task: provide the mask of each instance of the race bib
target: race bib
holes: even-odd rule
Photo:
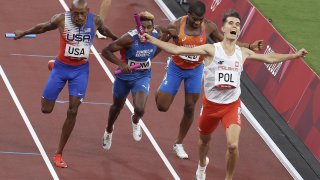
[[[146,61],[140,61],[128,60],[128,65],[131,66],[135,65],[136,64],[140,64],[140,68],[136,68],[142,70],[146,69],[150,69],[151,67],[151,62],[150,58]]]
[[[188,61],[192,61],[195,62],[199,60],[200,56],[198,55],[179,55],[179,57],[183,59]]]
[[[215,71],[215,78],[214,87],[220,89],[231,89],[236,88],[239,84],[239,73],[236,71],[231,71],[223,70],[221,71]]]
[[[89,56],[90,51],[90,47],[88,46],[76,46],[68,44],[66,44],[65,53],[63,54],[67,57],[82,58],[88,58]]]

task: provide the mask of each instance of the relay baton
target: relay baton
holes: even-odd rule
[[[131,66],[130,65],[130,70],[134,70],[142,66],[139,65],[141,64],[135,64]],[[119,74],[123,72],[119,69],[120,70],[116,70],[115,73],[115,74]]]
[[[140,20],[140,16],[136,13],[135,12],[134,17],[136,25],[136,27],[140,35],[143,35],[144,34],[144,30]],[[146,43],[146,41],[142,42],[145,43]]]
[[[140,16],[136,13],[135,12],[134,17],[136,23],[137,29],[140,35],[143,35],[144,34],[144,30],[140,20]]]
[[[13,33],[5,33],[5,37],[8,38],[14,38],[17,36]],[[24,36],[22,37],[24,38],[36,38],[36,34],[29,34]]]

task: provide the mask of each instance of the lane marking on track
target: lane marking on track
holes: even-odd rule
[[[25,54],[13,53],[9,55],[14,56],[20,56],[35,57],[43,57],[54,58],[57,56],[48,55],[44,55],[30,54]],[[89,53],[92,54],[94,53]]]
[[[249,122],[254,128],[265,142],[274,154],[285,168],[289,173],[295,180],[303,180],[303,178],[301,176],[290,162],[286,157],[268,134],[259,123],[256,119],[242,102],[241,103],[241,110],[242,114],[246,117]]]
[[[9,54],[12,56],[19,56],[34,57],[39,57],[44,58],[42,57],[48,58],[46,57],[51,58],[55,58],[56,56],[41,55],[29,54]]]
[[[109,106],[113,104],[112,103],[104,102],[93,102],[86,101],[82,102],[82,104],[97,105],[105,105]],[[69,101],[67,100],[56,100],[56,103],[65,104],[65,103],[69,103]]]
[[[41,155],[45,162],[53,178],[53,179],[57,180],[59,179],[56,172],[55,171],[39,139],[30,122],[29,119],[26,114],[14,91],[8,79],[1,66],[0,64],[0,74],[10,94],[20,113],[36,145],[39,150]]]
[[[174,179],[179,180],[180,180],[180,177],[179,177],[166,157],[157,143],[148,129],[145,125],[142,119],[141,118],[139,124],[140,122],[141,127],[159,155],[167,167],[174,178]],[[100,64],[112,83],[114,82],[114,78],[112,74],[97,51],[93,45],[92,44],[91,50]],[[125,102],[127,106],[132,113],[134,112],[134,109],[132,105],[128,99],[126,99],[126,102]],[[64,0],[59,0],[59,1],[65,10],[65,11],[69,11],[69,9],[67,5]]]
[[[0,151],[0,154],[6,154],[21,155],[32,155],[41,156],[41,154],[39,153],[25,152],[12,152]]]
[[[57,57],[55,56],[43,55],[29,54],[9,54],[12,56],[18,56],[33,57],[47,58],[51,58],[53,59]],[[154,61],[152,61],[152,64],[167,64],[166,62]],[[89,54],[94,54],[92,53],[91,53]],[[45,59],[43,60],[48,60],[46,59]],[[101,54],[100,52],[99,54]]]

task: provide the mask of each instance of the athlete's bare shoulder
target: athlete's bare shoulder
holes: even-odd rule
[[[168,29],[174,29],[178,30],[178,29],[180,25],[181,17],[173,21],[171,21],[168,25]]]
[[[159,34],[158,39],[162,39],[162,37],[167,31],[167,29],[161,26],[157,25],[156,26],[155,24],[154,29],[158,34],[158,36]]]
[[[205,25],[205,29],[207,36],[208,34],[210,38],[216,42],[219,42],[223,40],[223,34],[219,31],[217,26],[213,21],[206,19],[204,21]]]
[[[207,29],[211,32],[209,34],[212,32],[217,30],[217,26],[213,21],[206,19],[204,19],[204,21],[206,29]]]
[[[50,24],[57,26],[64,26],[65,14],[66,13],[58,13],[60,14],[56,14],[53,16],[52,17],[50,20]]]
[[[244,62],[246,60],[248,56],[255,54],[257,54],[255,52],[245,47],[240,47],[242,54]]]
[[[103,23],[102,18],[99,16],[94,14],[94,22],[97,27],[100,27]]]
[[[182,17],[179,17],[179,18],[175,20],[170,22],[167,27],[167,29],[170,33],[171,37],[177,37],[178,35],[179,30],[181,22]]]
[[[186,16],[182,16],[180,17],[174,21],[173,21],[176,26],[179,27],[180,27],[180,26],[182,19]]]
[[[56,14],[52,16],[50,20],[44,23],[42,23],[42,24],[46,30],[47,31],[49,31],[57,28],[62,29],[64,28],[64,23],[65,17],[64,19],[65,13],[58,13],[60,14]]]
[[[208,54],[206,55],[212,58],[214,57],[215,53],[215,48],[214,44],[205,44],[204,47],[205,45],[205,50],[206,50]]]
[[[202,45],[207,53],[207,55],[206,55],[204,60],[205,66],[208,66],[212,62],[215,55],[215,50],[216,52],[214,44],[204,44],[206,45]]]
[[[59,19],[63,19],[65,16],[66,12],[63,12],[61,13],[56,14],[52,17],[55,17]]]

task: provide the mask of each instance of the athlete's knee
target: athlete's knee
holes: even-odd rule
[[[227,148],[230,153],[232,154],[237,152],[238,150],[238,144],[234,143],[228,143],[228,144]]]
[[[78,108],[69,108],[67,112],[68,117],[69,116],[76,117],[77,116]]]
[[[51,113],[53,110],[55,103],[54,101],[50,101],[42,97],[41,102],[41,112],[45,114]]]
[[[205,137],[207,138],[200,138],[198,144],[199,142],[199,145],[205,146],[209,145],[211,138],[209,137]]]
[[[123,104],[122,106],[118,105],[112,104],[110,108],[112,110],[116,112],[121,111],[123,108]]]
[[[169,108],[169,106],[164,105],[157,102],[156,105],[157,103],[157,109],[162,112],[167,112]]]
[[[145,112],[143,107],[135,107],[134,111],[135,115],[136,115],[140,117],[142,117],[144,115],[144,111]]]
[[[156,97],[156,101],[157,109],[162,112],[164,112],[168,111],[169,107],[170,106],[166,104],[162,102],[164,101],[160,101],[160,99]]]
[[[164,105],[161,101],[160,103],[158,92],[155,97],[156,105],[158,110],[162,112],[166,112],[168,109],[168,107],[164,106]]]
[[[161,96],[161,92],[159,89],[155,97],[157,108],[159,111],[164,112],[168,111],[171,103],[166,102],[168,101],[167,98],[165,98],[162,94]]]
[[[185,105],[184,108],[184,113],[188,115],[193,115],[195,109],[195,105],[193,104],[187,104],[189,105]]]
[[[41,109],[42,113],[47,114],[51,113],[53,110],[53,108],[43,107],[41,107]]]

